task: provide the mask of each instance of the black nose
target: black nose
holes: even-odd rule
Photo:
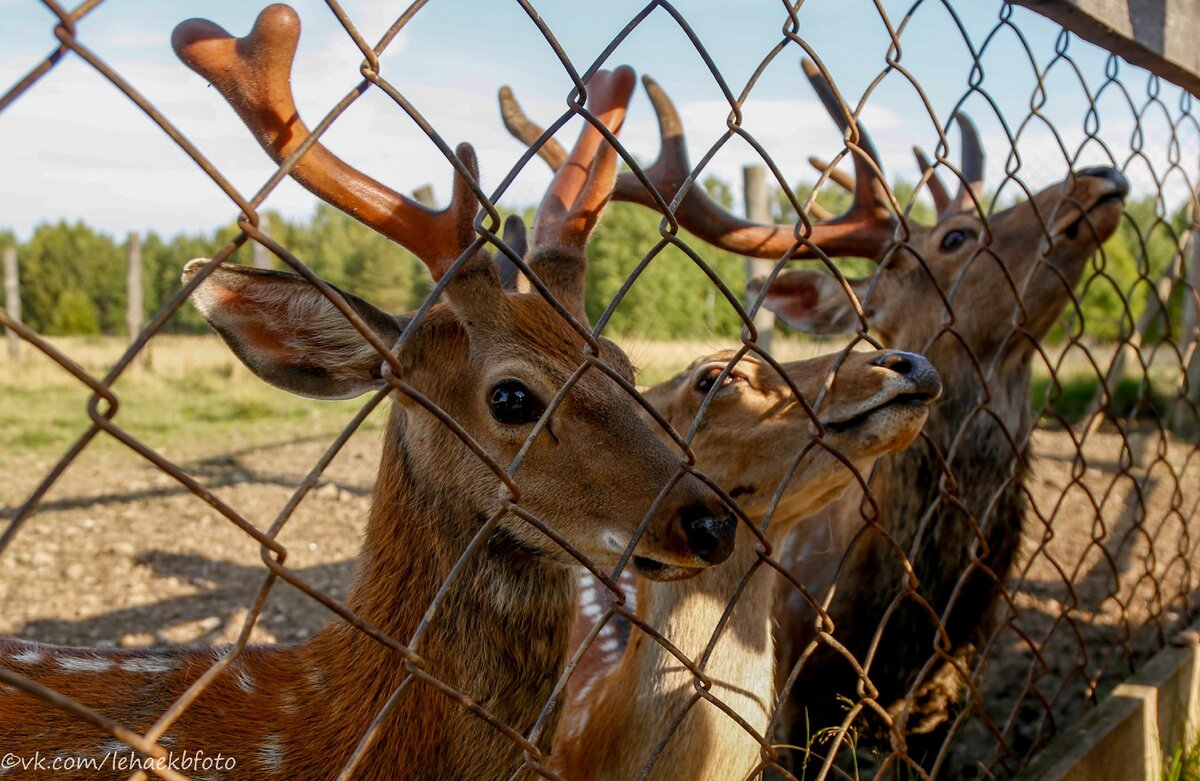
[[[1093,177],[1106,179],[1118,186],[1118,193],[1122,196],[1127,195],[1130,188],[1128,180],[1118,169],[1107,166],[1091,166],[1079,170],[1075,172],[1077,177]]]
[[[933,399],[940,395],[942,388],[940,376],[928,359],[919,354],[900,351],[889,351],[873,361],[874,365],[888,369],[912,381],[915,392]]]
[[[691,512],[685,511],[683,518],[683,527],[689,544],[694,554],[707,563],[718,564],[728,559],[733,550],[737,520],[732,514],[720,519],[714,517],[708,507],[699,507]]]

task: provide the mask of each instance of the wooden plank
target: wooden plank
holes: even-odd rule
[[[1017,4],[1028,8],[1058,23],[1080,37],[1113,52],[1133,64],[1142,67],[1196,95],[1200,95],[1200,5],[1193,0],[1012,0]]]

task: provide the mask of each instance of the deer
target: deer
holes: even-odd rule
[[[670,380],[644,391],[645,398],[678,431],[695,427],[690,443],[700,470],[734,496],[756,527],[741,527],[730,560],[687,581],[657,582],[638,577],[634,602],[640,622],[665,635],[673,651],[638,629],[620,633],[605,627],[574,676],[550,763],[564,778],[579,781],[607,779],[726,779],[751,777],[775,762],[764,757],[771,713],[776,699],[772,608],[780,575],[763,561],[804,520],[838,496],[879,457],[908,446],[916,438],[942,385],[936,372],[924,357],[895,350],[838,352],[777,367],[754,353],[721,352],[700,359]],[[575,636],[587,632],[603,608],[596,590],[585,585]],[[699,694],[695,675],[678,657],[689,659],[712,684],[704,695]],[[822,400],[811,408],[797,400]]]
[[[773,273],[747,290],[796,331],[824,335],[870,332],[884,347],[923,353],[941,375],[947,391],[930,413],[921,444],[878,460],[868,487],[854,486],[787,539],[779,555],[795,577],[823,600],[817,611],[799,590],[785,585],[776,605],[779,687],[790,694],[785,712],[775,715],[776,741],[806,748],[824,727],[848,728],[863,710],[881,727],[872,734],[898,756],[936,764],[945,760],[945,733],[965,714],[956,712],[964,688],[972,688],[989,645],[1001,627],[1004,589],[1023,531],[1026,471],[1033,423],[1030,400],[1032,362],[1043,338],[1071,301],[1087,260],[1117,229],[1130,186],[1119,169],[1103,166],[1082,168],[1007,209],[983,203],[984,148],[969,117],[955,114],[963,140],[958,189],[952,196],[923,151],[913,150],[937,209],[937,223],[926,226],[904,219],[884,180],[878,152],[821,67],[805,58],[802,71],[845,136],[854,177],[814,160],[823,175],[852,190],[848,211],[790,225],[757,223],[731,214],[694,185],[682,121],[665,91],[647,75],[642,79],[656,111],[661,141],[659,157],[643,172],[658,193],[653,194],[631,172],[619,175],[612,198],[657,209],[661,198],[679,225],[715,248],[778,262]],[[783,269],[789,260],[822,260],[838,256],[860,257],[877,263],[876,274],[853,280],[816,269]],[[501,95],[506,127],[526,144],[538,138],[537,128],[508,93]],[[542,156],[554,167],[562,157],[561,147],[541,148]]]
[[[777,573],[759,558],[779,546],[799,523],[835,499],[879,457],[906,448],[920,432],[930,405],[941,393],[940,376],[923,356],[892,350],[837,352],[780,366],[746,348],[703,356],[668,381],[642,391],[645,398],[675,430],[686,431],[698,468],[735,498],[758,529],[742,528],[729,561],[686,581],[656,582],[637,578],[633,600],[640,623],[664,634],[672,649],[628,628],[604,626],[588,645],[571,679],[562,725],[554,744],[552,764],[564,778],[580,781],[633,778],[672,779],[723,779],[752,777],[764,768],[762,754],[775,697],[775,652],[771,638]],[[585,574],[572,648],[583,646],[605,607],[590,575]],[[507,120],[524,115],[508,87],[501,90],[501,106]],[[708,696],[697,695],[695,672],[680,661],[687,658],[712,681]],[[506,244],[522,246],[519,221],[506,226]],[[536,143],[544,132],[525,117],[524,141]],[[520,287],[515,269],[505,277]]]
[[[285,5],[264,9],[248,35],[238,39],[209,20],[189,20],[176,27],[172,44],[182,61],[217,87],[276,163],[309,142],[290,173],[312,192],[413,252],[425,264],[447,301],[396,316],[312,277],[197,259],[182,274],[193,303],[250,371],[277,388],[313,398],[342,398],[385,392],[392,400],[374,492],[351,593],[331,623],[304,644],[131,650],[57,648],[6,638],[0,644],[0,737],[7,752],[95,760],[132,746],[155,758],[167,750],[225,757],[225,778],[498,779],[544,770],[545,754],[559,714],[552,695],[565,660],[576,600],[574,566],[620,570],[626,564],[649,578],[688,578],[730,556],[738,519],[637,410],[630,360],[612,342],[590,335],[583,303],[586,243],[612,191],[618,155],[598,126],[616,138],[635,82],[629,68],[596,72],[587,83],[589,122],[538,209],[526,273],[538,289],[530,293],[506,292],[476,230],[478,167],[470,145],[459,145],[451,205],[439,212],[425,208],[344,163],[315,139],[296,111],[288,78],[300,31],[298,14]],[[130,772],[92,766],[54,775],[64,779],[126,778]],[[43,778],[37,768],[5,767],[8,778]]]

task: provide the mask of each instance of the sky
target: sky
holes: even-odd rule
[[[1104,83],[1107,53],[1074,37],[1046,80],[1043,112],[1055,128],[1036,118],[1022,129],[1036,84],[1026,45],[1041,68],[1053,59],[1060,29],[1021,7],[1011,11],[1024,42],[1005,27],[991,36],[1003,7],[992,0],[955,1],[956,22],[942,1],[919,2],[901,37],[900,63],[922,86],[938,123],[944,125],[969,88],[971,55],[956,25],[961,24],[977,50],[987,39],[980,87],[990,99],[971,93],[963,106],[979,124],[989,154],[987,176],[993,188],[1015,164],[1008,137],[1019,132],[1019,177],[1034,189],[1062,178],[1069,164],[1113,163],[1125,167],[1137,189],[1150,189],[1167,164],[1169,127],[1161,111],[1152,110],[1140,137],[1143,153],[1130,156],[1134,127],[1130,105],[1146,102],[1147,74],[1123,62],[1119,67],[1129,98],[1111,84],[1103,90],[1096,117],[1088,119],[1085,87],[1094,92]],[[235,205],[144,113],[83,59],[71,53],[0,115],[0,225],[27,239],[37,224],[67,218],[119,235],[129,231],[206,232],[237,217]],[[450,145],[469,140],[479,153],[484,187],[491,192],[517,162],[524,149],[504,131],[496,105],[497,88],[510,84],[531,115],[545,123],[563,113],[571,82],[528,14],[514,0],[429,0],[381,57],[381,72],[415,104]],[[275,168],[219,94],[175,58],[170,46],[171,29],[183,19],[201,15],[242,36],[260,6],[236,0],[108,0],[78,24],[79,39],[155,105],[247,196],[257,192]],[[724,135],[730,106],[677,19],[659,6],[608,56],[607,65],[628,64],[658,80],[681,108],[693,165]],[[745,104],[744,124],[792,183],[813,179],[807,156],[833,157],[842,147],[841,135],[820,107],[799,69],[801,47],[790,41],[768,64]],[[452,168],[392,99],[372,88],[322,137],[325,144],[353,165],[404,193],[430,183],[440,200],[448,195]],[[798,12],[799,34],[820,56],[846,98],[856,102],[886,64],[888,32],[872,0],[808,0]],[[786,8],[779,0],[679,0],[675,5],[736,95],[782,40]],[[323,1],[294,2],[304,25],[292,81],[300,113],[312,125],[359,82],[360,54]],[[936,146],[935,123],[916,89],[895,71],[871,93],[862,115],[892,177],[918,178],[911,145]],[[582,72],[646,5],[645,0],[608,0],[599,4],[554,0],[532,2],[577,69]],[[0,90],[6,91],[53,49],[55,18],[36,0],[0,0]],[[657,155],[657,131],[649,102],[639,88],[621,137],[632,154],[645,162]],[[345,0],[344,9],[373,44],[407,4]],[[548,167],[534,159],[499,200],[510,209],[536,203],[549,180]],[[736,137],[722,146],[704,172],[739,183],[741,166],[760,161],[752,147]],[[264,206],[296,218],[312,213],[315,198],[288,180],[270,194]],[[902,23],[913,2],[881,2],[894,27]],[[1195,161],[1200,131],[1191,126],[1180,159]],[[1159,96],[1172,111],[1178,109],[1180,90],[1164,82]],[[576,118],[559,133],[569,147],[580,127]],[[1083,140],[1095,118],[1106,144]],[[1182,193],[1184,181],[1177,173],[1168,182],[1168,193]],[[957,157],[957,131],[951,131],[950,157]],[[1002,193],[1014,198],[1018,191],[1010,182]]]

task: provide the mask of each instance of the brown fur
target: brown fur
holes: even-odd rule
[[[872,327],[887,346],[925,352],[943,377],[948,394],[933,410],[926,428],[932,446],[921,444],[880,462],[870,488],[880,511],[878,524],[854,539],[863,525],[863,493],[856,488],[816,518],[825,535],[791,536],[784,555],[797,577],[822,598],[833,583],[838,566],[844,567],[828,609],[837,639],[866,667],[878,701],[898,723],[893,739],[929,731],[948,720],[964,680],[951,664],[974,665],[980,648],[996,631],[1001,590],[1019,543],[1024,506],[1022,488],[1030,430],[1030,368],[1035,341],[1045,335],[1065,306],[1091,252],[1114,231],[1121,213],[1121,199],[1104,178],[1079,176],[989,218],[986,230],[975,214],[954,214],[929,229],[914,225],[909,247],[890,254],[876,277],[851,282]],[[857,675],[838,651],[824,642],[812,647],[816,617],[807,602],[791,588],[778,611],[782,676],[808,651],[791,694],[790,729],[779,740],[804,746],[818,729],[843,722],[845,707],[839,696],[859,701]],[[793,271],[780,276],[773,308],[800,329],[827,332],[852,329],[857,325],[844,294],[817,271]],[[941,661],[924,671],[937,637],[928,609],[941,616],[955,662]],[[908,581],[903,560],[894,546],[904,552],[914,571],[921,605],[912,594],[899,599],[885,626],[879,626]],[[969,231],[968,240],[952,251],[941,250],[942,237],[956,228]],[[946,459],[956,482],[948,487],[939,458]],[[921,762],[924,748],[911,747],[913,758]],[[953,316],[948,315],[938,288],[946,295]]]
[[[381,708],[409,673],[402,656],[338,619],[303,646],[249,647],[169,729],[170,749],[236,757],[238,769],[226,777],[321,779],[334,777]],[[525,521],[508,513],[451,586],[429,629],[414,646],[427,673],[464,694],[523,736],[532,730],[561,671],[575,598],[571,556]],[[500,508],[500,480],[450,429],[415,401],[397,392],[349,609],[402,643],[409,643],[436,593],[477,530]],[[600,565],[613,566],[679,461],[640,418],[628,394],[599,370],[591,370],[571,389],[514,474],[524,507]],[[539,295],[507,295],[469,275],[450,294],[453,306],[435,306],[397,356],[405,380],[453,417],[494,459],[507,466],[533,427],[497,424],[488,410],[488,391],[499,380],[517,378],[547,402],[585,359],[583,341]],[[197,289],[196,302],[254,369],[285,386],[320,395],[345,395],[346,388],[379,387],[378,356],[357,348],[363,338],[300,278],[222,265]],[[356,778],[508,778],[523,760],[517,744],[428,684],[415,680],[401,696],[356,772]],[[38,663],[22,663],[28,645],[5,639],[0,663],[72,697],[132,729],[144,731],[216,658],[212,649],[172,650],[172,670],[132,674],[120,667],[136,655],[126,652],[34,648]],[[17,690],[0,690],[0,738],[8,751],[79,756],[99,753],[106,744],[103,733]],[[636,549],[640,555],[694,571],[707,565],[692,553],[680,520],[685,510],[724,515],[723,505],[698,480],[687,475],[669,493]],[[348,299],[387,345],[395,340],[408,318],[390,319],[359,299]],[[290,319],[298,312],[331,324],[319,335],[326,349],[316,349]],[[616,347],[604,343],[599,357],[631,381],[630,363]],[[97,659],[103,670],[64,670],[62,659]],[[293,335],[293,341],[256,345],[266,321],[266,332]],[[476,272],[493,279],[489,260],[481,255]],[[293,363],[317,365],[298,379]],[[121,777],[90,772],[76,778]],[[187,275],[199,273],[204,264],[191,264]],[[35,778],[16,770],[6,778]],[[541,741],[553,734],[553,715]]]

